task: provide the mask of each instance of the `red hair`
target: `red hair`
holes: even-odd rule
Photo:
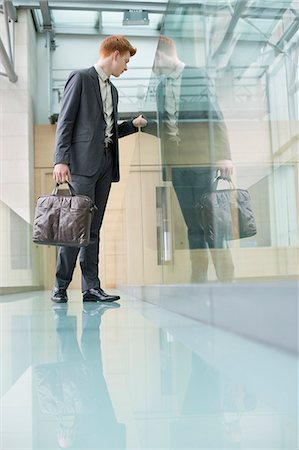
[[[131,57],[135,55],[137,49],[133,47],[129,41],[124,36],[120,35],[112,35],[114,36],[109,36],[104,39],[101,44],[99,50],[100,56],[105,57],[109,56],[109,55],[115,51],[120,51],[118,52],[122,55],[128,51],[129,52]]]

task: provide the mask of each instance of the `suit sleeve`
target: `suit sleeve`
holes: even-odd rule
[[[118,137],[121,138],[134,133],[138,131],[138,127],[137,129],[133,124],[132,121],[126,121],[119,124],[118,125]]]
[[[80,103],[80,99],[82,90],[82,83],[80,73],[74,71],[69,77],[65,86],[64,94],[62,100],[61,109],[57,125],[56,136],[55,151],[54,164],[62,163],[66,164],[70,164],[70,151],[74,127]]]

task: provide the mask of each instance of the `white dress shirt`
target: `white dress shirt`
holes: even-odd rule
[[[105,119],[106,123],[105,138],[105,145],[108,146],[112,141],[113,117],[113,106],[111,88],[110,82],[109,78],[102,68],[98,66],[94,66],[98,74],[100,88],[102,100]]]

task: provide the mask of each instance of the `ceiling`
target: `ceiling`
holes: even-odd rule
[[[157,36],[159,33],[168,2],[168,0],[155,0],[147,1],[131,0],[127,1],[121,0],[112,0],[100,1],[96,0],[84,1],[49,1],[43,0],[39,1],[23,0],[21,1],[13,0],[14,7],[21,9],[31,9],[37,31],[42,32],[51,30],[56,34],[77,34],[98,35],[125,34],[133,36]],[[143,23],[124,21],[124,14],[129,12],[133,18],[141,14],[145,15],[148,20],[140,21]]]
[[[100,35],[123,34],[134,36],[158,36],[165,24],[165,20],[172,24],[171,28],[179,27],[186,35],[187,30],[181,28],[181,22],[185,20],[188,15],[193,22],[194,17],[213,17],[222,15],[220,26],[227,26],[227,34],[232,36],[237,25],[242,27],[243,34],[248,29],[251,39],[254,39],[254,33],[259,38],[263,32],[265,36],[271,35],[276,24],[280,21],[287,11],[293,22],[298,26],[298,0],[205,0],[201,1],[179,0],[107,0],[103,1],[95,0],[84,1],[80,0],[75,1],[19,0],[3,0],[6,4],[18,9],[30,9],[32,14],[37,31],[41,33],[50,31],[54,34],[79,34]],[[147,17],[140,23],[136,22],[124,21],[124,14],[136,15],[141,14]],[[228,19],[227,24],[223,18],[225,14]]]

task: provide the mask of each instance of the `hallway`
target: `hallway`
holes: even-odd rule
[[[103,449],[154,450],[197,449],[222,450],[243,449],[294,450],[298,448],[298,359],[294,356],[200,323],[154,305],[123,295],[119,305],[82,304],[80,291],[70,291],[69,305],[51,305],[48,291],[2,296],[0,306],[1,328],[0,334],[1,356],[1,431],[0,450],[16,450],[74,448],[85,450],[92,448]]]

